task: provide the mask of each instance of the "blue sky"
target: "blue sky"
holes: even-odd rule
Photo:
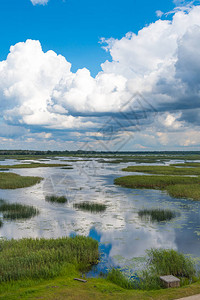
[[[9,51],[10,46],[28,39],[39,40],[41,43],[44,51],[51,50],[66,57],[72,64],[72,70],[75,71],[79,68],[87,67],[91,71],[92,75],[96,75],[100,70],[100,64],[111,57],[99,46],[99,41],[101,37],[109,38],[111,37],[120,39],[129,31],[137,32],[146,25],[157,20],[156,11],[159,10],[167,12],[173,9],[174,5],[172,1],[163,1],[151,0],[153,1],[127,0],[122,1],[116,0],[103,0],[99,1],[87,0],[68,0],[64,1],[60,0],[50,0],[47,5],[32,5],[31,0],[2,0],[0,3],[0,10],[1,14],[0,21],[0,33],[1,39],[0,60],[5,59]]]
[[[167,1],[134,1],[126,0],[122,1],[62,0],[1,0],[0,5],[0,34],[1,38],[0,57],[0,143],[2,149],[26,149],[111,150],[198,150],[200,146],[200,52],[200,1],[171,0]]]

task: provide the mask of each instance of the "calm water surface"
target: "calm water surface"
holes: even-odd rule
[[[16,202],[35,206],[40,210],[40,214],[32,219],[24,221],[4,221],[4,225],[0,230],[0,238],[10,238],[37,237],[54,238],[79,234],[92,237],[100,241],[101,261],[88,275],[93,276],[105,271],[112,266],[130,269],[137,269],[142,261],[146,250],[153,247],[171,248],[200,258],[200,203],[194,201],[172,198],[163,191],[151,190],[135,190],[123,188],[113,185],[114,178],[127,174],[121,171],[122,168],[133,163],[123,164],[102,164],[96,159],[88,161],[68,162],[64,162],[64,157],[57,160],[51,160],[51,163],[68,163],[73,165],[74,169],[70,170],[58,168],[14,169],[13,172],[22,175],[43,177],[44,179],[41,183],[29,188],[10,190],[0,190],[0,198],[4,199],[11,203]],[[143,208],[156,208],[168,208],[179,212],[179,216],[172,221],[157,224],[142,220],[138,216],[138,211]],[[94,201],[107,204],[106,212],[95,214],[74,209],[73,204],[82,201]],[[66,195],[69,200],[67,204],[53,204],[45,201],[45,196],[51,194]],[[0,164],[17,164],[14,160],[0,161]]]

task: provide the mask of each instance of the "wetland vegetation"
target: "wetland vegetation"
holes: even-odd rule
[[[86,202],[75,203],[74,206],[76,208],[84,211],[88,211],[93,213],[97,213],[104,212],[106,209],[106,205],[104,204],[92,202],[84,201]]]
[[[0,240],[0,263],[1,267],[0,278],[1,283],[0,292],[0,299],[28,299],[34,297],[42,297],[49,300],[57,298],[62,299],[75,297],[83,299],[151,299],[171,299],[200,292],[200,281],[187,287],[175,290],[161,290],[159,275],[172,274],[181,278],[181,285],[196,281],[194,263],[186,256],[173,250],[152,249],[147,252],[146,271],[139,271],[135,278],[127,279],[119,269],[112,269],[106,278],[89,278],[86,285],[73,281],[74,277],[81,277],[80,270],[84,273],[93,265],[98,263],[99,256],[98,243],[90,238],[77,236],[72,238],[44,239]],[[115,179],[115,184],[126,187],[140,189],[157,189],[166,191],[173,197],[200,200],[200,173],[200,162],[186,162],[178,163],[168,166],[135,166],[127,168],[129,172],[141,172],[155,175],[136,175],[122,177]],[[77,153],[70,154],[66,152],[61,156],[81,157],[81,161],[90,159],[98,159],[103,163],[115,164],[132,162],[137,163],[164,163],[171,160],[200,160],[200,153],[173,153],[169,154],[153,153],[145,154],[141,153],[133,154]],[[0,188],[14,188],[30,186],[40,182],[43,178],[22,176],[11,173],[0,173]],[[142,217],[147,216],[153,222],[169,221],[179,215],[172,211],[161,209],[140,209],[138,215]],[[63,169],[72,169],[75,165],[71,166],[63,164],[37,163],[30,162],[23,164],[2,166],[2,171],[17,168],[59,167]],[[73,204],[76,209],[91,212],[102,212],[106,210],[106,205],[90,201],[84,201],[80,197],[81,202]],[[12,158],[21,160],[56,159],[57,153],[41,153],[35,154],[27,152],[23,154],[12,154]],[[68,202],[65,197],[52,194],[47,201],[61,203]],[[17,207],[21,204],[9,204],[10,209],[0,210],[5,218],[16,219],[5,215],[11,212],[11,207]],[[80,159],[68,160],[65,161],[78,162]],[[2,160],[11,156],[2,155]],[[0,218],[0,228],[4,221]],[[152,290],[147,293],[140,290]],[[197,177],[190,177],[184,175],[194,175]]]
[[[181,163],[171,164],[171,166],[182,167],[200,167],[200,162],[184,162],[186,163]]]
[[[0,200],[0,211],[3,215],[3,218],[9,220],[13,220],[28,219],[35,216],[39,214],[39,210],[32,206],[24,205],[17,203],[9,203],[1,199]]]
[[[142,189],[142,188],[151,189],[166,189],[166,187],[173,185],[182,184],[186,185],[195,184],[193,183],[198,184],[200,183],[200,179],[196,177],[192,177],[172,176],[158,176],[154,175],[150,176],[142,175],[131,175],[127,176],[121,177],[115,179],[114,183],[118,185],[120,185],[124,187]]]
[[[65,196],[48,195],[45,197],[45,200],[49,202],[62,203],[67,203],[68,200],[67,199]]]
[[[191,258],[175,250],[171,249],[151,249],[147,251],[148,258],[147,256],[148,265],[150,268],[151,272],[152,272],[159,275],[169,275],[171,274],[180,278],[187,278],[191,280],[192,280],[196,273],[195,267],[195,263],[193,262]]]
[[[17,174],[13,173],[1,173],[0,171],[0,189],[13,189],[29,187],[41,182],[41,180],[44,179],[40,177],[26,176],[21,176]]]
[[[192,184],[187,185],[183,184],[177,184],[172,186],[172,185],[167,187],[167,192],[168,192],[170,196],[177,198],[182,198],[195,200],[199,201],[200,199],[200,183],[196,183],[195,185],[194,183]]]
[[[135,188],[147,188],[158,189],[156,188],[164,189],[168,192],[170,196],[177,198],[184,198],[196,200],[200,200],[200,163],[196,162],[190,162],[192,163],[175,164],[168,166],[130,166],[123,169],[123,171],[130,172],[139,172],[151,174],[166,175],[164,176],[153,176],[155,175],[147,176],[138,176],[138,178],[128,176],[116,179],[115,183],[123,186]],[[192,176],[197,176],[195,177],[185,177],[187,176]]]
[[[135,172],[152,174],[165,175],[200,175],[200,167],[196,167],[188,168],[190,167],[185,168],[183,167],[179,168],[174,166],[130,166],[121,170],[128,172]]]
[[[138,214],[141,218],[150,219],[150,221],[155,222],[155,221],[158,222],[169,221],[174,218],[178,215],[177,213],[171,210],[167,209],[156,208],[154,209],[143,209],[138,212]]]
[[[70,165],[62,164],[45,163],[37,163],[33,162],[31,163],[27,163],[12,165],[2,165],[1,168],[2,170],[7,169],[16,169],[33,168],[39,168],[43,167],[41,168],[52,167],[71,167]]]
[[[61,275],[69,268],[80,270],[84,270],[98,262],[99,255],[98,246],[98,242],[90,238],[81,236],[74,237],[66,237],[55,239],[36,239],[26,238],[18,240],[0,240],[0,264],[1,268],[0,277],[0,282],[5,282],[15,280],[32,278],[33,279],[50,278]]]
[[[187,198],[195,200],[200,200],[200,177],[193,177],[171,176],[159,176],[153,175],[149,176],[143,175],[132,175],[128,176],[120,177],[115,179],[114,183],[123,187],[138,189],[155,189],[166,190],[170,196],[177,198]]]
[[[126,289],[138,289],[147,290],[158,289],[162,288],[160,276],[165,275],[172,275],[178,277],[181,281],[182,286],[188,283],[194,282],[198,280],[196,276],[196,272],[194,263],[191,258],[188,257],[183,254],[172,249],[152,249],[145,251],[147,252],[146,263],[146,268],[137,274],[135,278],[129,278],[125,276],[121,270],[117,269],[112,269],[108,274],[108,280]]]

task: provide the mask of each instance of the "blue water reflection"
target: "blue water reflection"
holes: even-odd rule
[[[87,275],[95,276],[101,272],[105,273],[107,269],[112,267],[129,268],[136,270],[142,265],[146,250],[153,247],[160,248],[172,248],[192,255],[200,258],[200,203],[195,201],[180,199],[173,199],[163,191],[155,190],[135,190],[118,187],[113,185],[114,178],[127,174],[121,170],[126,164],[102,164],[95,159],[91,162],[85,162],[80,159],[79,161],[70,163],[74,166],[72,170],[66,170],[58,168],[16,169],[12,171],[20,175],[35,176],[42,176],[44,179],[41,183],[29,188],[13,190],[0,190],[0,198],[5,199],[11,203],[16,202],[35,206],[41,211],[38,216],[26,221],[16,221],[10,222],[5,220],[2,228],[0,228],[0,236],[3,238],[43,237],[50,238],[55,238],[65,236],[69,236],[73,233],[92,237],[100,242],[101,262]],[[141,220],[138,215],[138,211],[143,208],[156,208],[154,207],[168,208],[179,213],[178,217],[169,222],[157,223],[152,223],[146,220]],[[84,200],[107,204],[107,211],[97,214],[93,214],[75,209],[73,204]],[[45,195],[54,193],[60,195],[65,195],[68,199],[68,203],[63,205],[49,203],[45,201]],[[2,164],[12,164],[16,161],[10,160],[8,161],[0,162]],[[61,160],[52,160],[51,163],[57,162],[67,163]]]

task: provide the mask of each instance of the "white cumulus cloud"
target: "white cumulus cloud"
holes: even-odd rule
[[[45,5],[50,1],[48,0],[29,0],[31,1],[33,5],[38,5],[36,4],[41,5]]]
[[[160,10],[157,10],[156,13],[157,17],[159,17],[159,18],[163,16],[164,13]]]
[[[121,124],[121,131],[135,130],[134,121],[136,117],[142,131],[147,126],[156,132],[156,123],[159,128],[159,139],[166,142],[171,140],[168,136],[167,130],[170,132],[179,130],[183,132],[181,144],[186,145],[183,140],[185,128],[192,125],[200,126],[199,118],[200,114],[200,57],[199,53],[200,45],[200,6],[192,6],[189,11],[177,11],[174,15],[172,21],[166,20],[159,20],[145,27],[136,34],[131,32],[121,39],[101,39],[105,44],[105,49],[110,53],[112,60],[102,63],[102,71],[98,73],[96,77],[92,77],[88,69],[79,69],[75,74],[71,70],[71,64],[62,56],[57,54],[53,51],[43,52],[40,42],[31,40],[11,46],[9,55],[5,61],[0,62],[0,99],[1,115],[6,125],[19,126],[44,132],[50,130],[86,130],[88,136],[95,136],[94,129],[98,130],[105,121],[106,116],[126,113],[126,123]],[[148,121],[144,114],[149,111],[158,113],[160,118],[154,118],[153,114],[149,114]],[[140,100],[132,96],[139,95]],[[142,141],[138,139],[138,144],[142,145]],[[54,137],[47,132],[47,137]],[[131,99],[130,103],[126,102]]]

